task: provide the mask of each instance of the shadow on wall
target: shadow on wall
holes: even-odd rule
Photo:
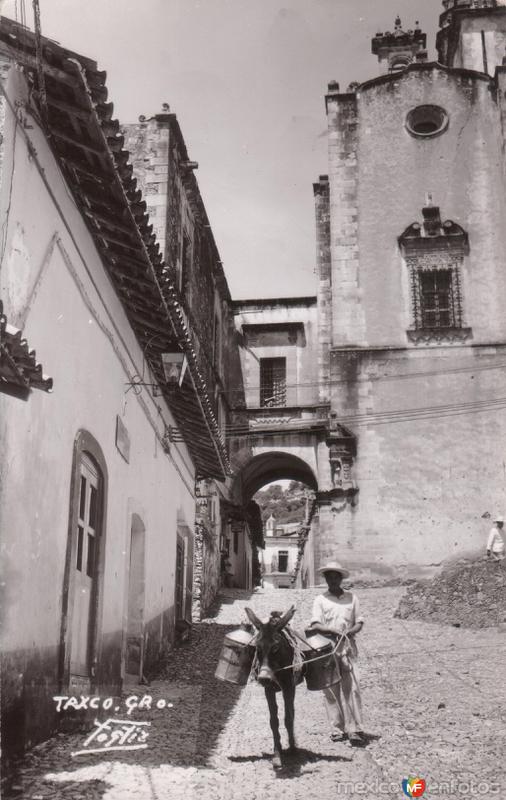
[[[2,696],[1,716],[2,764],[4,776],[24,752],[60,732],[66,735],[85,732],[91,729],[95,718],[104,719],[112,715],[107,709],[87,710],[69,708],[63,713],[57,713],[54,697],[90,695],[90,691],[63,688],[58,680],[59,646],[14,650],[3,653],[1,662]],[[121,692],[121,669],[124,632],[119,630],[101,635],[100,660],[97,668],[96,685],[91,691],[91,695],[98,695],[102,698],[118,698]],[[150,678],[159,673],[174,642],[174,607],[172,606],[145,624],[144,629],[145,650],[144,655],[144,674]],[[160,630],[166,632],[160,641]]]
[[[134,683],[124,687],[122,696],[107,714],[101,711],[97,716],[103,722],[109,718],[149,724],[148,746],[142,750],[87,753],[72,757],[72,753],[83,749],[84,741],[94,729],[94,717],[82,718],[81,729],[60,735],[42,747],[28,753],[12,767],[9,783],[18,787],[16,797],[53,794],[57,788],[66,794],[75,787],[82,796],[104,796],[109,789],[109,770],[113,781],[118,770],[126,781],[139,775],[139,771],[162,768],[166,766],[185,768],[210,766],[212,753],[239,699],[242,687],[222,682],[214,677],[225,635],[240,624],[222,625],[211,622],[193,624],[191,640],[168,653],[160,675],[148,685]],[[145,697],[151,697],[151,709],[137,707],[127,716],[126,705],[135,699],[138,706]],[[90,778],[89,767],[98,767],[97,780]],[[161,700],[165,708],[155,708]],[[268,730],[268,719],[266,714],[266,735]],[[241,593],[246,601],[248,593]],[[225,602],[232,602],[231,598],[225,598]],[[107,766],[104,776],[104,761]]]

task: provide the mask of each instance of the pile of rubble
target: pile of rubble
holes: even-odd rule
[[[448,565],[436,576],[430,580],[415,581],[409,587],[399,604],[394,616],[404,619],[414,618],[432,622],[474,628],[489,627],[506,623],[506,561],[498,562],[480,557],[458,561]]]

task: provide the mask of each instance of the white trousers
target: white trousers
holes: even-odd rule
[[[350,658],[349,662],[351,669],[348,671],[342,670],[341,679],[337,684],[323,690],[324,694],[324,700],[328,717],[332,730],[348,734],[363,730],[361,700],[357,669]]]

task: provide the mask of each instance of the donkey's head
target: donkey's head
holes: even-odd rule
[[[293,650],[287,639],[282,635],[282,631],[297,609],[293,606],[283,614],[273,610],[268,621],[264,624],[249,607],[245,609],[247,616],[257,631],[256,640],[257,655],[259,665],[258,680],[264,687],[273,684],[279,684],[279,676],[276,678],[276,671],[283,667],[289,666],[292,662]]]

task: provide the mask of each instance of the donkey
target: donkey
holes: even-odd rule
[[[256,638],[256,655],[258,667],[257,679],[259,683],[263,685],[270,713],[270,726],[273,734],[274,746],[273,767],[277,769],[281,768],[281,754],[282,750],[279,729],[278,709],[276,697],[276,692],[281,691],[283,695],[285,713],[284,718],[285,726],[288,734],[289,752],[297,751],[294,734],[294,699],[297,680],[292,667],[294,663],[294,648],[289,639],[282,631],[294,614],[296,609],[293,605],[289,610],[282,615],[278,612],[271,612],[270,618],[267,623],[263,623],[249,607],[245,609],[247,616],[257,631]]]

